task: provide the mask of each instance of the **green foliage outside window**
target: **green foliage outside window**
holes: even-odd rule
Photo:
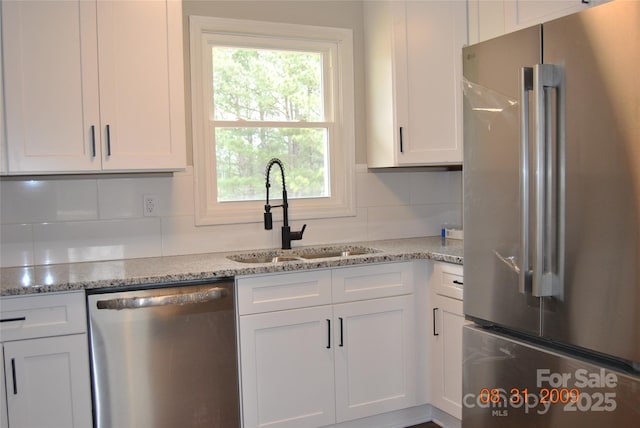
[[[272,157],[278,157],[285,163],[288,193],[290,198],[321,197],[329,196],[328,157],[328,131],[324,123],[324,107],[322,54],[313,52],[302,52],[226,47],[213,47],[212,51],[213,59],[213,93],[217,178],[217,197],[219,202],[263,199],[265,195],[264,178],[266,164]],[[274,196],[278,194],[279,178],[272,180]]]

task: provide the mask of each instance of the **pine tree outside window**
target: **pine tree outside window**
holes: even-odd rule
[[[354,166],[353,58],[351,30],[200,17],[191,17],[191,66],[194,167],[196,178],[196,224],[244,223],[261,221],[265,194],[265,167],[270,158],[279,157],[286,166],[287,186],[292,218],[301,219],[354,215],[353,184]],[[280,179],[273,179],[271,197],[280,195]]]

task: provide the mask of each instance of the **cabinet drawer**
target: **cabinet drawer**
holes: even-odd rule
[[[8,341],[86,332],[86,314],[84,292],[74,292],[72,293],[61,293],[26,296],[5,297],[1,298],[0,315],[0,326],[1,340],[4,342]]]
[[[338,303],[408,294],[413,293],[413,264],[409,262],[402,262],[341,268],[332,270],[333,296],[333,302]]]
[[[433,285],[434,291],[438,294],[460,300],[463,300],[463,267],[459,265],[455,265],[446,263],[435,263],[433,277]]]
[[[331,303],[331,270],[320,270],[318,271],[307,271],[294,273],[278,274],[259,276],[241,277],[237,279],[237,294],[239,315],[299,308],[329,304]]]

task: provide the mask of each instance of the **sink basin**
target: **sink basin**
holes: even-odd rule
[[[296,256],[286,256],[270,255],[266,255],[250,256],[229,256],[228,258],[235,261],[243,263],[277,263],[291,261],[297,261],[302,259]]]
[[[276,263],[311,260],[328,258],[347,257],[370,254],[378,252],[378,250],[365,247],[323,247],[321,248],[303,248],[293,251],[288,251],[284,250],[242,254],[228,256],[229,259],[241,263]]]
[[[350,250],[345,250],[323,251],[306,253],[300,254],[300,257],[304,259],[332,258],[335,257],[348,257],[352,256],[369,254],[375,252],[370,249],[348,249]]]

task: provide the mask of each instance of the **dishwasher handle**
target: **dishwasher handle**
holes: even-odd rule
[[[228,294],[225,288],[216,287],[191,293],[184,293],[165,295],[145,297],[119,298],[107,300],[97,300],[97,309],[117,310],[145,308],[162,306],[196,304],[203,303],[224,298]]]

